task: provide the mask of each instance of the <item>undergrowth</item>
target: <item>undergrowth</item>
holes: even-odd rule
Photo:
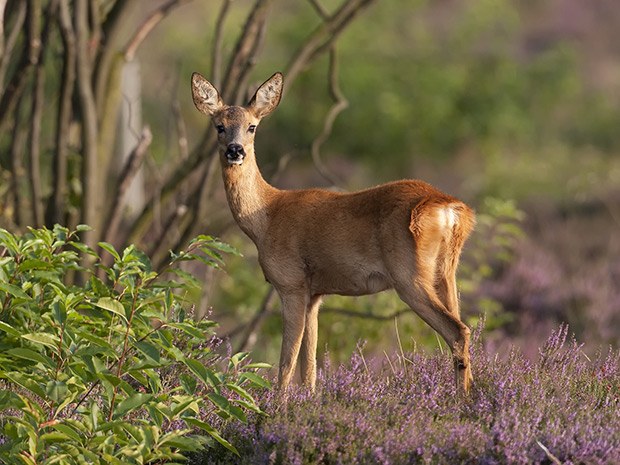
[[[256,373],[264,364],[250,364],[246,353],[218,355],[213,321],[191,319],[191,304],[185,298],[197,289],[198,282],[178,265],[182,262],[198,260],[216,268],[222,260],[221,253],[233,251],[229,246],[205,235],[192,240],[187,250],[173,255],[166,273],[154,272],[147,255],[132,246],[118,252],[110,244],[99,243],[100,253],[79,242],[78,233],[88,227],[78,227],[76,232],[57,225],[52,229],[32,229],[22,236],[0,229],[0,463],[33,465],[112,464],[118,465],[175,463],[185,461],[185,453],[218,444],[235,454],[235,447],[219,434],[210,418],[218,418],[218,424],[228,421],[246,421],[247,412],[260,412],[250,392],[254,388],[268,387],[269,383]],[[71,278],[80,275],[83,283],[79,285]]]
[[[542,348],[537,361],[530,361],[516,350],[502,356],[491,356],[483,351],[479,342],[474,345],[473,356],[475,383],[470,396],[462,398],[455,394],[451,364],[447,355],[417,353],[367,360],[358,352],[348,364],[333,368],[327,365],[322,368],[314,395],[299,386],[290,390],[286,404],[275,392],[267,392],[257,401],[268,415],[252,415],[247,424],[230,424],[224,428],[225,436],[237,446],[241,457],[234,456],[222,448],[194,457],[195,464],[419,464],[620,464],[620,353],[611,350],[602,352],[594,359],[589,359],[575,340],[568,338],[568,328],[564,326],[555,331]]]

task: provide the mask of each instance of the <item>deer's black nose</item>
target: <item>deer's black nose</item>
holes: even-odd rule
[[[244,149],[242,145],[236,143],[232,143],[228,145],[227,150],[227,155],[234,156],[244,156]]]

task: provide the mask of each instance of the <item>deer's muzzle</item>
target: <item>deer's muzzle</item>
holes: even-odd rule
[[[226,149],[225,155],[229,164],[235,164],[240,165],[243,161],[245,157],[245,152],[243,146],[236,143],[232,143],[227,146],[227,151]]]

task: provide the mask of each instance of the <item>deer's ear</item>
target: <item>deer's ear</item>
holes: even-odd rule
[[[194,104],[199,111],[205,114],[212,115],[224,106],[218,91],[208,80],[198,73],[193,73],[191,80],[192,95]]]
[[[248,106],[257,118],[263,118],[273,111],[277,106],[279,104],[283,88],[283,76],[281,73],[277,72],[260,86],[250,101]]]

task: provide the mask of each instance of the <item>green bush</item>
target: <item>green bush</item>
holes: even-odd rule
[[[204,235],[195,239],[186,251],[174,256],[164,274],[153,271],[148,256],[131,246],[119,253],[109,244],[99,243],[104,257],[79,241],[77,233],[88,228],[82,225],[73,231],[57,226],[53,229],[31,229],[22,237],[0,229],[0,412],[0,462],[31,464],[122,464],[173,463],[185,460],[183,453],[218,443],[234,452],[235,448],[212,426],[215,415],[224,420],[246,421],[246,411],[260,412],[250,392],[253,388],[270,386],[257,372],[264,364],[249,363],[245,352],[222,358],[215,351],[217,341],[213,334],[214,321],[190,319],[191,307],[186,298],[198,284],[192,276],[178,267],[179,262],[198,260],[212,267],[221,264],[221,252],[233,252],[232,248]],[[83,285],[70,284],[72,276],[80,278]]]

